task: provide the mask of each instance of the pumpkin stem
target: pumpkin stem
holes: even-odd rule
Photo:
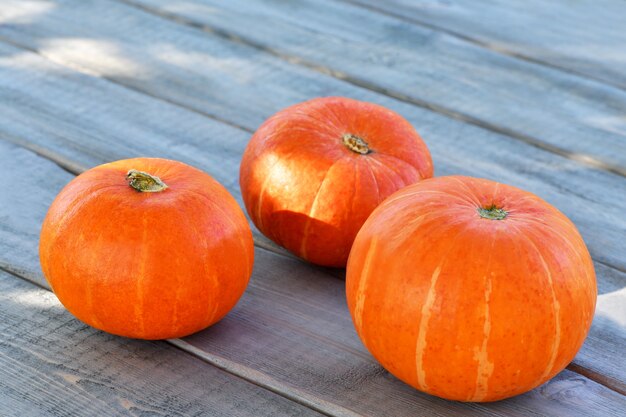
[[[132,188],[140,192],[160,192],[164,190],[168,187],[160,178],[144,172],[132,169],[127,172],[126,178]]]
[[[368,143],[361,138],[355,135],[351,134],[344,134],[342,138],[344,144],[347,148],[356,153],[362,154],[364,155],[373,152],[368,148]]]
[[[477,210],[480,216],[483,218],[491,220],[502,220],[506,218],[508,214],[508,212],[501,208],[497,208],[495,204],[492,204],[491,206],[483,208],[484,207],[479,207]]]

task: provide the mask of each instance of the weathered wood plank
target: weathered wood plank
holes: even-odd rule
[[[145,64],[148,74],[140,83],[151,92],[167,95],[167,85],[179,85],[176,100],[199,111],[215,114],[252,131],[267,117],[281,108],[320,94],[336,94],[379,103],[402,113],[422,134],[431,149],[437,175],[454,173],[486,177],[521,187],[538,194],[563,210],[578,225],[596,260],[610,264],[626,272],[626,241],[622,238],[626,227],[626,200],[613,197],[626,193],[626,183],[621,177],[587,167],[497,134],[440,115],[275,59],[249,47],[202,35],[196,31],[127,8],[117,16],[116,32],[128,31],[132,38],[142,38],[141,34],[134,31],[146,19],[155,27],[152,32],[170,36],[169,44],[162,40],[162,48],[192,58],[194,67],[214,67],[201,74],[182,66],[176,67],[152,60]],[[105,161],[139,155],[170,157],[190,163],[206,170],[228,188],[241,203],[238,188],[238,163],[249,134],[128,91],[101,80],[61,68],[24,51],[7,45],[0,45],[1,94],[12,102],[0,116],[0,134],[9,138],[26,138],[40,148],[88,166]],[[128,58],[143,62],[144,48],[127,49]],[[131,42],[111,41],[109,50],[123,51]],[[231,74],[258,74],[258,82],[244,81]],[[93,61],[117,62],[113,53],[104,51],[101,58]],[[134,16],[136,23],[124,29],[124,16]],[[96,44],[95,51],[85,50],[80,55],[85,59],[99,50]],[[92,16],[106,15],[108,11],[95,9]],[[148,45],[160,43],[153,39],[145,39]],[[119,7],[113,2],[109,10]],[[84,23],[97,25],[97,21]]]
[[[353,331],[345,302],[343,286],[337,286],[334,281],[313,268],[301,265],[297,261],[276,256],[259,250],[257,254],[257,268],[255,272],[255,283],[232,314],[238,326],[245,326],[245,332],[227,320],[212,328],[183,340],[205,351],[211,356],[232,360],[254,369],[267,369],[275,378],[294,383],[290,377],[294,372],[301,376],[298,381],[300,389],[319,391],[331,395],[342,405],[361,404],[363,408],[358,411],[368,415],[403,415],[411,410],[405,406],[422,397],[429,400],[428,411],[431,415],[452,414],[459,410],[447,403],[417,393],[380,370],[366,352]],[[586,413],[611,414],[610,410],[594,409],[599,403],[583,411],[589,404],[584,393],[589,388],[580,380],[573,382],[569,379],[570,373],[566,371],[561,376],[565,380],[555,380],[525,396],[484,406],[476,406],[476,411],[509,414],[582,415]],[[254,345],[279,347],[275,350],[263,350],[263,355],[255,354]],[[614,358],[614,364],[626,359],[626,354],[618,352]],[[576,398],[576,404],[568,404],[570,398]],[[549,392],[560,392],[554,397]],[[386,398],[394,400],[385,403]],[[616,344],[615,351],[621,346]]]
[[[626,42],[626,4],[619,0],[585,0],[569,1],[563,0],[547,2],[539,0],[513,1],[507,0],[491,0],[480,3],[464,0],[447,1],[415,0],[389,0],[382,2],[374,0],[341,0],[357,4],[435,29],[444,31],[480,44],[494,50],[575,72],[626,88],[626,52],[623,47]]]
[[[145,154],[179,159],[205,169],[225,184],[240,201],[240,195],[236,184],[238,160],[248,134],[176,107],[130,92],[111,83],[58,67],[34,55],[9,46],[0,46],[0,50],[7,57],[0,66],[0,89],[2,96],[11,99],[11,104],[0,116],[0,136],[28,137],[28,146],[34,145],[46,151],[61,154],[66,164],[84,167],[114,159]],[[439,174],[459,173],[489,177],[534,191],[563,209],[579,226],[596,260],[614,262],[623,267],[624,236],[623,201],[612,197],[624,192],[625,183],[619,177],[579,166],[572,162],[459,122],[369,93],[329,79],[329,83],[342,94],[379,102],[405,114],[422,132],[430,145]],[[589,343],[596,343],[598,355],[589,355],[581,364],[611,386],[617,386],[626,380],[626,371],[613,365],[613,352],[618,351],[625,331],[614,326],[601,326],[593,332]],[[614,288],[622,288],[626,279],[623,274],[596,262],[601,290],[609,282],[622,282]],[[17,242],[8,249],[15,267],[23,268],[33,262],[17,262],[21,258],[35,255]],[[262,110],[268,115],[278,109],[266,106]],[[312,74],[314,81],[325,82],[322,76]],[[26,177],[14,180],[28,184]],[[35,271],[21,271],[36,277]],[[307,98],[305,93],[300,93],[299,99]],[[175,131],[168,130],[170,126],[177,126]],[[466,138],[473,138],[473,143],[467,143]],[[233,87],[233,96],[239,91]]]
[[[212,115],[219,105],[230,109],[228,117],[240,118],[240,111],[253,109],[262,101],[272,101],[286,89],[309,90],[309,96],[333,94],[325,85],[296,85],[279,78],[277,73],[251,69],[241,65],[241,60],[271,61],[263,49],[290,61],[307,62],[316,69],[367,87],[554,151],[575,159],[601,166],[626,175],[626,142],[624,138],[626,95],[624,91],[480,48],[446,35],[349,5],[315,1],[300,2],[296,5],[269,2],[221,2],[214,4],[196,1],[129,0],[183,16],[194,24],[208,25],[224,36],[235,36],[256,47],[247,49],[243,58],[238,52],[242,49],[221,47],[214,37],[138,14],[136,10],[107,2],[6,0],[0,13],[0,36],[41,52],[52,59],[90,71],[176,102],[183,101]],[[232,106],[226,84],[234,81],[248,86],[239,90],[238,101]],[[204,100],[205,95],[214,95],[213,100]],[[184,71],[184,77],[172,76]],[[254,89],[264,94],[253,94]]]
[[[239,160],[250,135],[249,131],[228,125],[132,91],[109,82],[47,63],[34,54],[2,43],[0,47],[0,88],[3,107],[0,113],[0,135],[49,157],[71,172],[78,173],[88,168],[108,161],[139,156],[157,156],[177,159],[198,167],[210,167],[210,174],[231,192],[242,206],[238,183]],[[282,253],[287,252],[254,230],[255,243],[264,247]]]
[[[599,295],[596,312],[590,333],[581,351],[577,356],[570,369],[580,373],[606,385],[626,396],[626,287]],[[600,368],[595,365],[602,362],[606,364]]]
[[[205,169],[222,181],[240,198],[233,180],[237,175],[238,156],[243,148],[247,135],[242,133],[238,136],[225,128],[197,115],[125,90],[103,80],[99,80],[52,65],[31,54],[7,46],[3,48],[7,57],[3,62],[3,95],[13,100],[6,119],[0,125],[7,136],[27,138],[43,149],[61,154],[76,165],[87,166],[113,159],[144,154],[150,149],[149,155],[169,157],[186,161]],[[267,59],[262,66],[245,58],[257,51],[218,40],[217,45],[230,51],[231,56],[238,56],[242,71],[275,74],[283,86],[282,90],[275,79],[258,90],[255,86],[224,81],[224,95],[219,99],[228,101],[233,106],[246,94],[262,95],[266,89],[274,89],[273,102],[258,100],[254,109],[245,108],[235,114],[228,106],[213,108],[226,118],[234,115],[249,128],[282,106],[311,97],[311,91],[296,89],[301,85],[324,85],[326,90],[387,105],[405,115],[419,128],[431,146],[439,173],[462,173],[489,177],[526,188],[543,196],[561,208],[579,225],[597,260],[623,262],[623,202],[611,196],[624,190],[624,182],[618,177],[579,166],[574,163],[499,136],[337,81],[309,71],[291,71],[292,66]],[[219,49],[208,51],[202,50],[193,54],[200,63],[210,60]],[[612,271],[596,262],[601,284]],[[164,74],[173,79],[187,80],[185,70]],[[603,357],[599,367],[611,371],[614,367]],[[203,100],[213,103],[217,99],[209,89]],[[215,80],[209,79],[208,84],[226,79],[216,70]],[[109,126],[118,126],[119,130],[107,130]],[[211,142],[211,138],[222,138],[222,141]],[[600,337],[611,339],[611,333]],[[467,143],[466,138],[472,138],[474,143]],[[151,81],[155,84],[161,82],[158,78]],[[289,90],[284,84],[295,86]]]
[[[626,398],[580,375],[566,371],[544,386],[524,396],[503,402],[484,405],[453,403],[418,393],[398,381],[382,370],[363,348],[354,332],[345,303],[343,282],[314,267],[296,260],[257,249],[255,271],[249,289],[233,312],[221,323],[184,341],[172,341],[179,346],[189,350],[222,368],[248,379],[257,378],[259,384],[287,394],[298,393],[314,404],[331,404],[335,414],[348,415],[352,412],[369,415],[470,415],[474,414],[509,415],[547,414],[552,415],[581,415],[599,410],[607,415],[617,415],[626,404]],[[4,179],[0,194],[3,198],[0,210],[0,265],[26,272],[26,277],[45,285],[38,267],[36,254],[38,229],[47,207],[54,195],[71,175],[52,163],[22,148],[0,141],[0,177]],[[15,257],[16,252],[29,252],[29,256]],[[621,357],[610,357],[613,365]],[[16,261],[25,263],[15,267]]]
[[[609,85],[495,52],[446,34],[349,4],[323,0],[311,0],[289,3],[267,0],[252,2],[241,0],[222,2],[218,0],[190,0],[175,2],[164,0],[122,0],[193,25],[205,25],[207,30],[234,37],[288,60],[301,62],[357,84],[517,138],[571,157],[588,161],[626,175],[626,122],[623,117],[626,110],[626,91]],[[45,42],[38,47],[46,49]]]
[[[0,416],[16,416],[69,415],[100,416],[232,416],[321,415],[316,412],[214,367],[164,342],[139,341],[112,336],[89,327],[73,318],[52,294],[0,270]]]

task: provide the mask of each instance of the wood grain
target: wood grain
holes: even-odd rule
[[[480,3],[465,0],[443,1],[421,0],[388,0],[383,2],[372,0],[340,0],[365,6],[371,9],[457,36],[496,51],[595,78],[626,89],[626,52],[623,47],[626,42],[626,4],[619,0],[580,0],[574,1],[560,0],[548,2],[537,0],[524,1],[492,0]]]
[[[210,49],[187,48],[190,39],[202,46],[208,37],[172,24],[172,34],[160,39],[166,44],[146,53],[154,59],[145,61],[141,53],[160,38],[148,38],[143,45],[95,31],[67,34],[46,45],[62,53],[41,52],[64,65],[78,65],[58,56],[86,57],[104,65],[97,69],[79,64],[80,69],[160,99],[154,100],[102,80],[52,65],[22,50],[3,46],[0,61],[4,69],[2,91],[12,93],[9,109],[18,108],[3,119],[1,137],[23,145],[58,162],[59,167],[19,147],[0,142],[0,174],[9,181],[0,191],[0,266],[43,284],[36,257],[38,227],[48,204],[71,174],[110,158],[112,154],[145,154],[147,148],[157,156],[178,155],[187,160],[212,155],[196,165],[208,170],[217,170],[231,163],[232,143],[222,138],[215,141],[225,149],[205,148],[203,140],[188,145],[184,132],[187,121],[198,121],[198,134],[218,131],[224,124],[209,125],[204,115],[251,130],[253,114],[262,119],[273,112],[272,107],[311,96],[312,88],[343,91],[406,111],[413,121],[423,122],[427,133],[439,141],[432,152],[440,157],[443,172],[485,173],[511,179],[549,194],[580,219],[591,217],[584,232],[596,237],[597,260],[604,252],[600,239],[619,237],[623,229],[619,214],[623,207],[601,191],[621,192],[619,178],[594,170],[488,132],[349,85],[260,53],[251,59],[254,49],[219,39]],[[343,284],[320,269],[257,249],[257,270],[250,290],[235,311],[219,325],[187,340],[170,341],[213,364],[289,398],[293,397],[333,415],[371,414],[480,415],[619,415],[626,405],[624,397],[568,370],[534,392],[505,402],[483,405],[451,403],[414,392],[383,371],[363,349],[353,331],[343,300]],[[599,323],[597,317],[590,340],[596,350],[586,356],[592,367],[577,364],[579,370],[619,389],[625,371],[613,365],[624,362],[623,333],[624,277],[619,270],[605,265],[603,259],[596,263],[600,278]],[[10,32],[21,24],[31,29],[33,5],[41,5],[39,15],[51,13],[54,3],[25,2],[26,15],[10,9],[10,23],[2,27]],[[123,30],[149,17],[131,11],[114,14]],[[261,90],[239,75],[263,73],[262,69],[273,77]],[[232,107],[248,88],[257,99],[240,112]],[[116,124],[120,119],[127,123],[110,143],[105,122]],[[141,60],[124,51],[126,43],[134,46]],[[208,77],[196,68],[209,68],[217,72]],[[479,138],[478,143],[463,144],[466,137]],[[109,120],[101,114],[120,108]],[[314,81],[303,89],[296,88],[301,81]],[[217,60],[213,52],[232,54]],[[218,175],[232,175],[233,165]],[[152,110],[142,119],[143,105]],[[615,227],[611,229],[592,230],[599,225]],[[149,134],[163,135],[150,143]],[[530,169],[520,158],[534,161]],[[77,103],[56,107],[73,98]],[[57,13],[72,17],[71,11],[62,10]],[[162,112],[171,116],[160,122]],[[587,343],[579,356],[585,358]],[[215,84],[220,90],[202,87]],[[594,181],[604,185],[597,191]]]
[[[624,139],[626,92],[603,84],[496,53],[447,35],[347,4],[333,3],[328,0],[298,2],[297,6],[268,0],[256,2],[229,2],[142,0],[124,0],[188,23],[183,27],[115,2],[88,2],[72,0],[32,1],[6,0],[0,12],[0,37],[37,51],[53,60],[112,79],[130,87],[189,107],[215,117],[221,107],[221,120],[247,119],[259,105],[276,103],[294,91],[307,91],[309,97],[336,94],[326,83],[301,84],[273,69],[286,61],[307,66],[311,69],[487,129],[591,165],[626,175],[626,143]],[[232,82],[246,85],[234,95],[227,85]],[[254,46],[238,48],[223,38]],[[308,72],[291,64],[289,72],[296,74]],[[191,26],[201,26],[205,31],[196,30]]]
[[[280,61],[269,59],[251,48],[217,39],[207,38],[174,24],[174,39],[188,39],[183,45],[171,46],[194,56],[199,66],[209,65],[220,52],[237,57],[236,69],[227,66],[204,73],[200,79],[183,68],[172,68],[153,61],[151,71],[163,74],[143,81],[154,91],[174,81],[182,88],[176,93],[185,106],[196,107],[198,111],[217,112],[220,117],[242,125],[242,129],[226,126],[191,111],[135,93],[112,83],[55,65],[33,54],[5,44],[0,44],[0,87],[2,95],[12,102],[0,115],[0,135],[56,159],[61,165],[83,168],[107,161],[140,155],[168,157],[189,163],[207,171],[230,190],[241,203],[238,186],[238,167],[240,157],[251,131],[267,117],[285,106],[311,98],[318,93],[343,95],[384,105],[404,115],[421,133],[432,152],[437,175],[461,174],[485,177],[520,187],[537,194],[560,208],[578,225],[596,260],[626,271],[626,240],[622,239],[626,228],[626,199],[615,199],[614,195],[626,194],[626,183],[621,177],[585,166],[483,129],[472,126]],[[252,84],[238,82],[226,75],[227,71],[265,74],[269,76]],[[155,19],[166,27],[158,27],[158,33],[167,33],[170,23]],[[221,89],[201,88],[205,85],[221,85]],[[119,43],[119,49],[125,48],[128,43]],[[142,55],[139,49],[128,54]],[[129,8],[130,15],[139,13]],[[201,93],[201,101],[193,98]],[[313,91],[310,86],[322,88]]]
[[[304,267],[295,260],[284,258],[259,250],[253,284],[229,319],[210,329],[185,339],[187,343],[206,351],[208,355],[235,361],[253,369],[264,369],[275,378],[290,383],[296,383],[289,376],[295,372],[300,375],[298,388],[332,395],[340,405],[360,404],[363,408],[358,411],[367,415],[410,415],[410,407],[417,407],[418,399],[427,401],[430,415],[453,414],[461,410],[456,408],[457,403],[444,402],[415,392],[379,368],[362,346],[352,328],[345,303],[344,289],[334,284],[334,280],[309,267]],[[589,388],[578,385],[582,380],[565,382],[557,379],[524,396],[492,404],[476,406],[476,411],[509,414],[583,415],[594,412],[592,408],[583,411],[587,400],[581,400],[578,405],[569,404],[567,398],[576,398]],[[246,331],[235,331],[235,318],[238,326],[245,322]],[[626,358],[619,353],[614,357],[615,363]],[[611,414],[610,410],[597,409],[597,413]],[[263,355],[255,354],[255,347],[263,349]],[[566,371],[560,376],[566,379],[573,375]],[[547,393],[560,391],[556,397]],[[567,394],[556,387],[561,384],[564,390]]]
[[[50,64],[35,54],[0,43],[0,88],[3,102],[10,103],[0,111],[0,134],[5,139],[17,143],[54,160],[65,169],[76,174],[96,165],[113,160],[141,156],[157,156],[177,159],[198,167],[211,167],[210,174],[232,192],[238,189],[238,177],[239,159],[250,135],[249,131],[223,123],[129,90],[112,83]],[[254,230],[255,242],[263,247],[284,254],[288,253]],[[240,192],[233,192],[234,196],[242,206]]]
[[[164,342],[139,341],[112,336],[89,327],[78,321],[66,311],[53,294],[0,270],[0,416],[80,415],[135,416],[141,415],[160,416],[233,416],[320,415],[309,409],[218,369]]]
[[[165,0],[122,0],[164,16],[249,44],[292,62],[297,62],[369,89],[383,93],[510,136],[546,149],[626,175],[626,122],[622,117],[626,109],[626,91],[606,84],[498,53],[442,32],[416,26],[406,21],[349,4],[328,0],[311,0],[289,3],[264,0],[251,3],[247,1],[191,0],[176,2]],[[617,43],[607,47],[609,55],[612,46],[619,58],[622,48]]]
[[[171,341],[217,366],[283,395],[300,396],[309,404],[329,414],[338,415],[412,415],[418,413],[425,415],[585,415],[598,410],[607,415],[618,415],[626,401],[625,397],[575,373],[565,371],[549,383],[526,395],[502,402],[483,405],[448,402],[416,392],[389,375],[373,360],[360,343],[353,329],[345,302],[343,283],[315,267],[257,248],[255,269],[250,287],[236,308],[220,323],[183,341]],[[0,264],[5,268],[24,273],[25,277],[46,286],[39,270],[36,253],[38,229],[48,204],[71,175],[51,162],[17,146],[0,141],[0,175],[4,180],[0,195],[5,199],[1,205]],[[617,346],[610,360],[613,364],[622,359]],[[9,203],[20,200],[20,205]],[[19,257],[19,252],[29,254]]]
[[[220,123],[179,107],[135,93],[105,80],[66,69],[50,63],[34,54],[0,43],[0,52],[8,58],[0,60],[0,92],[12,101],[6,112],[0,113],[0,134],[56,160],[62,165],[82,168],[115,159],[143,155],[167,157],[182,160],[206,170],[227,186],[241,202],[236,179],[239,156],[248,137],[247,132]],[[318,74],[313,73],[296,78],[303,83],[327,83],[341,94],[378,102],[404,114],[423,134],[432,150],[438,175],[456,173],[488,177],[533,191],[562,209],[579,227],[595,258],[601,291],[614,291],[624,287],[626,280],[623,273],[604,264],[608,263],[624,269],[624,222],[623,213],[625,202],[612,196],[624,193],[626,185],[620,177],[585,167],[543,151],[509,140],[505,137],[359,89]],[[614,325],[592,334],[602,355],[590,356],[584,367],[608,379],[604,382],[614,387],[624,382],[625,371],[612,365],[613,352],[620,351],[619,344],[623,339],[623,327],[616,337]],[[8,248],[15,268],[25,268],[33,262],[18,262],[22,257],[35,256],[33,252],[16,244]],[[276,109],[270,103],[256,108],[250,118],[273,113]],[[293,91],[283,100],[306,99],[306,92]],[[279,67],[273,67],[288,79],[298,77]],[[233,83],[231,97],[242,89]],[[21,271],[34,277],[35,271]],[[614,290],[604,290],[612,282]],[[27,182],[27,177],[15,181]]]

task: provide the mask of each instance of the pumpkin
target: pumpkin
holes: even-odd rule
[[[392,374],[419,390],[447,399],[463,401],[494,401],[526,392],[543,383],[559,372],[572,360],[584,341],[593,317],[597,293],[593,264],[583,240],[570,220],[555,208],[535,195],[517,188],[487,180],[458,176],[431,179],[409,186],[391,196],[374,211],[357,236],[348,261],[346,282],[348,306],[358,334],[372,355]]]
[[[61,191],[52,204],[43,223],[40,240],[40,259],[43,272],[54,292],[65,307],[80,320],[94,327],[117,335],[145,339],[159,339],[181,337],[198,331],[220,320],[236,303],[246,288],[252,270],[253,258],[252,234],[245,216],[232,196],[217,182],[204,172],[179,162],[164,159],[138,158],[108,163],[89,170],[75,178]]]
[[[247,212],[258,229],[267,237],[302,258],[316,264],[335,267],[345,267],[352,243],[359,229],[372,211],[383,199],[402,187],[433,175],[432,161],[428,149],[412,126],[400,115],[379,105],[340,97],[316,98],[287,108],[265,121],[252,137],[244,153],[240,170],[240,186]]]

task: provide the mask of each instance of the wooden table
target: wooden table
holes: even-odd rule
[[[399,0],[218,1],[202,0],[1,0],[0,9],[0,415],[114,415],[379,416],[518,415],[583,416],[626,415],[626,5],[622,0],[489,1]],[[39,228],[49,204],[64,185],[83,170],[107,161],[142,155],[175,158],[205,170],[226,186],[241,203],[238,185],[238,162],[251,134],[265,118],[284,107],[316,96],[341,95],[378,103],[400,112],[416,127],[430,147],[438,176],[455,173],[489,178],[530,190],[557,206],[577,224],[595,260],[599,292],[597,311],[588,340],[571,365],[551,381],[525,395],[492,404],[468,404],[446,401],[412,390],[381,368],[363,347],[354,332],[344,299],[343,271],[316,267],[293,258],[255,231],[256,261],[251,285],[237,307],[220,323],[188,338],[154,342],[130,340],[99,332],[74,319],[49,291],[39,267],[37,249]]]

